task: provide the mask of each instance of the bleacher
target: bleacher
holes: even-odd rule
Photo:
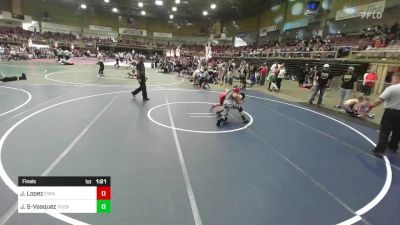
[[[259,46],[252,46],[234,47],[231,45],[212,45],[212,52],[215,57],[247,57],[267,59],[272,58],[293,58],[302,59],[306,58],[317,59],[372,59],[395,60],[400,59],[400,43],[396,40],[389,41],[388,37],[395,38],[390,31],[384,31],[380,28],[375,26],[374,28],[363,29],[362,33],[348,36],[336,35],[325,38],[315,36],[307,40],[294,39],[283,42],[265,42]],[[201,44],[196,44],[182,43],[178,41],[179,38],[157,42],[156,40],[143,37],[138,38],[130,36],[111,37],[106,35],[104,36],[92,36],[88,33],[84,33],[77,35],[66,30],[62,32],[48,30],[42,33],[26,30],[19,27],[0,27],[0,42],[8,44],[19,45],[26,44],[30,38],[36,44],[53,46],[57,42],[59,47],[68,48],[73,44],[77,48],[92,48],[99,46],[108,49],[118,48],[125,49],[158,50],[175,51],[179,45],[181,51],[181,55],[188,56],[199,55],[205,55],[205,43]],[[73,26],[62,25],[66,28]]]

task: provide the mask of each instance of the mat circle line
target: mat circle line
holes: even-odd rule
[[[217,134],[230,133],[246,129],[247,128],[253,123],[253,118],[250,114],[245,111],[244,112],[250,119],[249,123],[242,127],[230,130],[212,131],[194,130],[181,128],[169,126],[159,122],[154,119],[151,115],[151,114],[154,110],[164,106],[170,105],[181,104],[204,104],[213,105],[216,103],[204,102],[171,102],[167,103],[161,104],[150,109],[147,114],[148,119],[154,123],[160,126],[174,130],[178,130],[180,131],[193,133],[210,134]]]
[[[10,87],[4,86],[0,86],[0,88],[3,88],[16,90],[20,91],[24,93],[28,96],[27,100],[18,106],[10,110],[3,113],[0,113],[0,116],[3,116],[13,112],[21,108],[27,104],[32,100],[32,94],[27,91],[22,89]]]

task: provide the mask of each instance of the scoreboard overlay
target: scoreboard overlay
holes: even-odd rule
[[[111,177],[58,177],[54,176],[38,177],[31,177],[20,176],[18,179],[18,213],[111,213]]]

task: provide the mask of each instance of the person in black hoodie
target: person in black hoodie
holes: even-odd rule
[[[349,70],[342,76],[341,81],[340,97],[340,101],[338,105],[334,106],[337,108],[342,108],[343,106],[343,102],[351,98],[352,92],[358,88],[356,88],[357,82],[357,77],[354,73],[354,68],[355,67],[351,66],[347,69]]]
[[[317,105],[321,105],[323,100],[324,94],[327,88],[329,88],[332,77],[333,78],[329,70],[329,64],[325,64],[322,70],[318,71],[314,79],[315,79],[316,83],[315,87],[313,87],[312,94],[309,100],[309,104],[313,104],[314,101],[316,96],[318,93],[319,91],[319,96],[318,100]]]
[[[299,86],[299,87],[303,87],[303,83],[305,82],[305,79],[309,72],[308,65],[307,63],[305,66],[306,67],[303,67],[301,72],[298,78]]]
[[[22,80],[27,80],[26,75],[25,73],[22,73],[22,75],[18,77],[19,76],[11,76],[7,77],[2,73],[0,71],[0,81],[3,82],[15,81]]]

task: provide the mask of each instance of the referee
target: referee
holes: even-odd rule
[[[104,76],[104,68],[105,56],[103,52],[101,51],[102,52],[98,52],[97,58],[99,66],[100,66],[98,73],[99,76]]]
[[[370,107],[370,109],[384,103],[385,110],[381,121],[380,130],[379,140],[377,145],[373,151],[372,150],[373,154],[377,156],[382,157],[387,147],[393,152],[397,152],[400,139],[400,73],[397,73],[392,76],[391,86],[387,87],[384,91],[379,97]],[[390,133],[392,138],[389,139]]]
[[[137,77],[140,86],[134,91],[133,90],[132,94],[135,99],[136,94],[137,95],[141,90],[142,92],[143,101],[148,101],[149,99],[147,96],[146,82],[145,69],[144,62],[145,56],[141,55],[140,57],[139,55],[139,63],[136,65]]]

